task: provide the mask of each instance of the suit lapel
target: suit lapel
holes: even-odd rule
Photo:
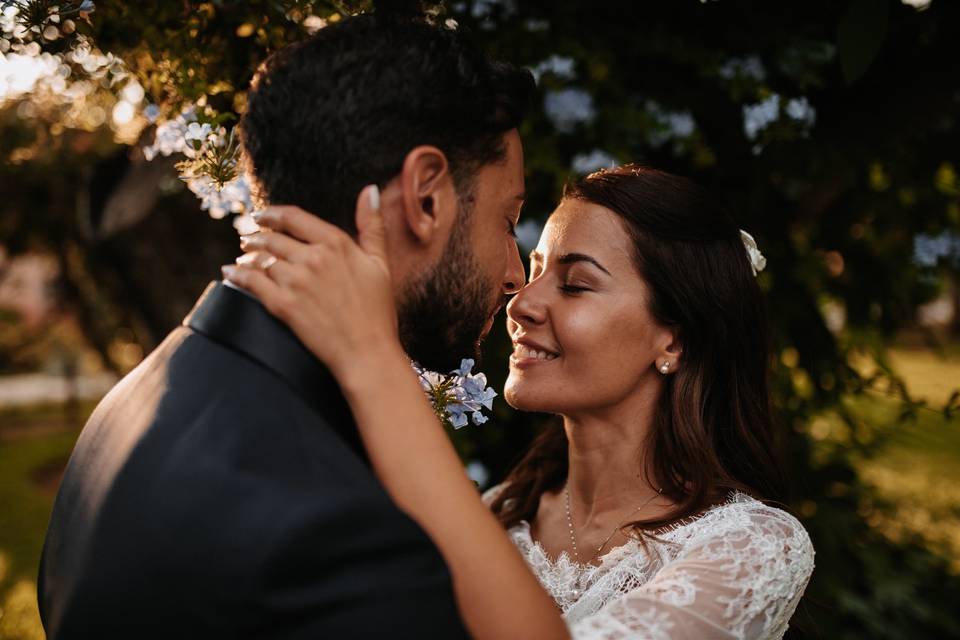
[[[326,367],[312,355],[288,327],[271,315],[255,297],[218,282],[211,282],[192,310],[183,321],[183,325],[226,347],[244,354],[281,378],[328,422],[360,457],[369,464],[348,406],[335,379]]]

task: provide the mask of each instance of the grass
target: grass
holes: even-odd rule
[[[871,396],[848,401],[851,412],[863,421],[882,443],[871,456],[853,460],[861,479],[874,487],[891,508],[873,511],[867,520],[876,529],[895,542],[918,537],[931,551],[948,559],[954,572],[960,575],[960,414],[947,419],[941,411],[950,396],[960,385],[960,344],[951,344],[939,355],[926,350],[896,348],[888,354],[892,366],[907,383],[908,390],[914,398],[926,400],[931,408],[917,410],[915,419],[897,422],[898,406],[896,401],[882,396]],[[821,435],[829,440],[830,426],[821,427]]]
[[[64,422],[64,416],[47,407],[32,414],[3,414],[0,418],[0,543],[0,638],[7,640],[31,640],[44,638],[36,606],[36,585],[37,567],[61,464],[68,456],[79,432],[72,421]],[[26,421],[33,422],[37,429],[34,436],[25,430]]]

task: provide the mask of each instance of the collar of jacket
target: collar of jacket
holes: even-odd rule
[[[329,371],[302,343],[287,326],[277,319],[252,295],[218,281],[210,283],[182,324],[196,332],[253,360],[282,379],[317,412],[324,417],[331,426],[364,461],[369,464],[349,408],[335,379]]]

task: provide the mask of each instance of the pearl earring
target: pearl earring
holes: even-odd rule
[[[664,362],[660,367],[659,369],[662,374],[666,374],[669,372],[670,364],[669,362]]]

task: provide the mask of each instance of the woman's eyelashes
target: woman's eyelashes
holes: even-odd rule
[[[590,288],[572,284],[564,284],[560,286],[561,291],[567,294],[576,295],[585,292],[592,290]]]
[[[559,283],[558,288],[562,293],[570,295],[576,295],[595,290],[591,287],[586,285],[585,283],[570,279],[568,274],[566,281]],[[530,284],[544,273],[540,264],[535,262],[530,265],[529,277],[527,283]]]

